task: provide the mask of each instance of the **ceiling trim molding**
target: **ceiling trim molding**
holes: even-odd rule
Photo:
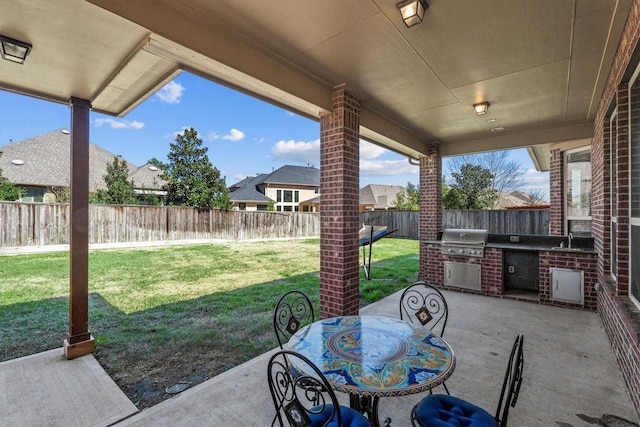
[[[584,122],[571,125],[520,132],[469,140],[441,144],[441,155],[445,157],[490,151],[514,149],[519,148],[525,148],[532,145],[551,144],[575,140],[592,139],[594,131],[594,126],[593,122]]]

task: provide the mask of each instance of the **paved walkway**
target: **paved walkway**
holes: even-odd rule
[[[623,427],[635,425],[638,421],[598,315],[594,313],[445,291],[450,311],[445,337],[456,352],[457,368],[447,384],[452,394],[469,399],[493,412],[496,405],[511,346],[517,333],[525,333],[525,364],[524,379],[518,405],[511,411],[509,425],[524,427],[547,426],[575,427],[610,426]],[[62,349],[0,363],[0,385],[3,397],[0,407],[1,424],[11,426],[88,426],[112,424],[118,426],[270,426],[274,411],[266,381],[266,365],[270,352],[189,389],[151,408],[138,412],[90,355],[68,362],[62,360]],[[380,407],[381,419],[392,417],[392,427],[409,427],[409,412],[423,395],[381,399]],[[361,314],[376,314],[397,317],[399,295],[395,294],[363,309]],[[51,357],[54,361],[38,362]]]

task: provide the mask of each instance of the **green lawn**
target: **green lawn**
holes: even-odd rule
[[[277,346],[272,327],[273,308],[280,295],[290,289],[298,289],[308,294],[318,310],[319,288],[319,239],[259,242],[233,242],[220,244],[121,250],[91,251],[89,264],[90,328],[96,340],[96,357],[104,368],[139,408],[148,407],[168,397],[164,390],[175,383],[186,382],[192,386]],[[68,329],[69,253],[55,253],[1,257],[0,265],[0,361],[61,347]],[[371,281],[366,280],[361,269],[361,305],[369,304],[406,286],[418,277],[418,240],[387,239],[378,240],[373,246]]]

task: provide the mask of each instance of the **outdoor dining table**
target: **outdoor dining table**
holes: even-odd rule
[[[454,353],[449,344],[429,330],[398,319],[378,316],[345,316],[320,320],[302,328],[291,337],[285,347],[302,354],[318,366],[335,390],[349,394],[351,407],[366,415],[374,427],[379,427],[378,406],[380,397],[401,396],[428,391],[446,380],[454,371],[456,362]]]

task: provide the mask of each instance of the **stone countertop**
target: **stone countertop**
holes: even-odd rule
[[[591,247],[580,247],[575,245],[571,248],[565,247],[559,247],[559,244],[554,246],[548,244],[538,243],[516,243],[494,242],[490,242],[484,247],[489,248],[494,248],[506,250],[533,251],[547,251],[554,252],[595,254],[598,252]],[[441,245],[441,240],[425,240],[423,242],[428,244]]]
[[[537,245],[533,245],[513,243],[489,243],[484,247],[491,248],[497,248],[507,250],[536,251],[566,252],[575,253],[588,253],[595,254],[597,253],[595,249],[591,248],[571,247],[573,248],[555,246]]]

